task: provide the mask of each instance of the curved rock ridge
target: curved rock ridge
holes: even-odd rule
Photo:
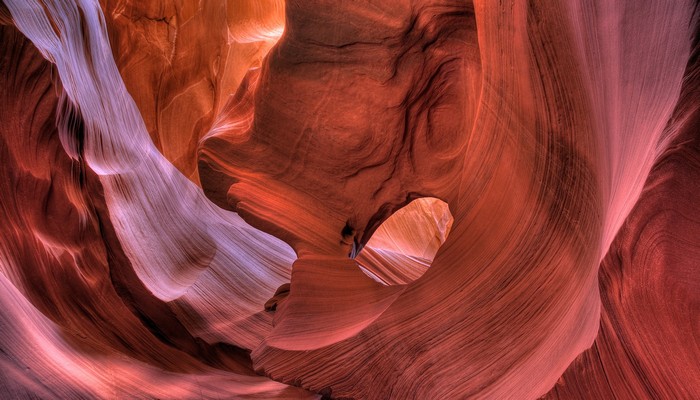
[[[247,398],[315,398],[313,394],[255,375],[245,352],[230,345],[214,342],[206,343],[189,332],[171,307],[151,293],[137,276],[116,235],[113,217],[107,208],[103,186],[81,157],[73,159],[66,153],[59,138],[59,131],[78,137],[86,132],[81,118],[64,102],[62,85],[56,79],[56,71],[27,39],[12,26],[0,26],[0,86],[4,88],[0,96],[0,150],[3,166],[0,170],[0,216],[3,221],[0,230],[0,398],[209,398],[224,397]]]
[[[694,398],[700,394],[699,298],[697,197],[700,192],[699,4],[695,1],[576,0],[560,2],[473,0],[338,1],[326,0],[229,0],[222,2],[99,0],[3,0],[0,5],[0,217],[0,398],[334,398],[375,399]]]
[[[696,29],[693,41],[693,51],[687,66],[682,91],[672,118],[666,128],[666,134],[675,138],[661,156],[650,173],[641,196],[612,245],[600,268],[602,314],[598,337],[593,347],[582,354],[569,368],[546,398],[694,398],[700,391],[700,378],[696,361],[700,355],[700,346],[697,339],[700,331],[700,276],[698,272],[700,248],[700,220],[697,216],[697,200],[700,194],[700,104],[697,100],[700,90],[700,29]]]
[[[288,297],[277,312],[273,333],[252,354],[257,370],[286,382],[298,382],[314,391],[330,387],[335,396],[364,398],[445,397],[528,398],[544,394],[578,353],[591,345],[597,331],[599,312],[597,268],[612,239],[638,197],[650,168],[672,138],[663,132],[678,98],[692,35],[693,3],[658,4],[657,13],[643,12],[633,5],[584,2],[544,8],[532,3],[474,2],[427,1],[408,3],[386,19],[381,5],[342,4],[339,12],[354,22],[338,26],[323,8],[310,3],[289,2],[285,35],[237,95],[228,122],[232,128],[216,128],[202,141],[199,170],[216,178],[202,184],[209,197],[238,212],[246,221],[287,241],[298,253]],[[346,311],[347,303],[357,296],[363,276],[340,273],[340,262],[350,243],[344,232],[354,233],[354,247],[363,245],[378,223],[407,199],[429,195],[446,199],[455,217],[452,232],[424,276],[402,288],[401,294],[365,284],[370,305],[392,302],[380,315]],[[337,342],[318,348],[319,334]],[[328,314],[338,310],[343,323],[331,323]],[[295,225],[289,216],[309,221],[308,226]],[[324,326],[315,326],[312,316],[323,316]],[[644,51],[649,44],[659,44],[657,52]],[[327,293],[329,286],[339,292],[332,300]],[[338,261],[310,255],[336,255]],[[294,347],[278,338],[294,338]]]

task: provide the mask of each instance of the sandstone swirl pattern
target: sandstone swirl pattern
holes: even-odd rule
[[[700,146],[698,2],[577,0],[563,2],[420,0],[405,1],[231,0],[225,2],[80,0],[5,0],[0,5],[0,213],[0,395],[12,398],[481,398],[692,398],[700,396],[699,347],[700,316]]]

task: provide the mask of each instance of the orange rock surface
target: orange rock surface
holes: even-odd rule
[[[699,396],[700,274],[700,97],[700,6],[694,1],[569,0],[564,2],[419,0],[391,2],[375,1],[228,0],[224,2],[97,0],[2,0],[0,10],[0,246],[0,398],[120,398],[593,399],[694,398]]]

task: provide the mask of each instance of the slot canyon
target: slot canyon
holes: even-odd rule
[[[0,399],[700,399],[700,0],[0,0]]]

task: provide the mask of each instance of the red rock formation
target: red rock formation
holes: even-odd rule
[[[206,343],[190,334],[170,307],[147,290],[136,275],[117,238],[98,178],[81,160],[70,159],[58,138],[60,129],[77,136],[85,134],[79,117],[73,110],[61,115],[69,107],[61,97],[62,89],[55,79],[56,71],[14,27],[0,25],[0,85],[3,89],[1,99],[0,153],[2,158],[0,211],[3,222],[0,226],[0,345],[0,398],[121,398],[133,396],[167,398],[234,396],[244,398],[298,398],[312,395],[254,375],[246,353],[224,343]]]
[[[697,203],[699,193],[697,4],[691,1],[649,2],[586,0],[559,3],[433,0],[384,2],[278,1],[178,2],[4,0],[9,10],[0,7],[1,48],[0,205],[6,224],[0,228],[0,303],[1,391],[11,397],[163,397],[510,398],[693,398],[700,393],[698,333]]]
[[[700,348],[697,342],[697,334],[700,330],[700,276],[698,272],[700,249],[700,220],[696,217],[700,192],[700,104],[697,100],[700,87],[700,30],[696,30],[693,51],[685,74],[684,87],[673,116],[665,130],[677,137],[656,163],[646,183],[643,193],[608,252],[600,267],[602,307],[601,324],[595,345],[585,352],[572,364],[548,398],[695,398],[700,392],[700,377],[697,366]]]
[[[262,58],[281,33],[283,22],[283,2],[276,0],[253,0],[229,2],[205,2],[198,5],[190,1],[180,2],[165,0],[143,2],[102,0],[113,53],[127,88],[138,105],[151,138],[158,149],[184,175],[197,182],[196,153],[198,140],[210,129],[213,120],[230,93],[234,91],[249,68],[259,66]]]

